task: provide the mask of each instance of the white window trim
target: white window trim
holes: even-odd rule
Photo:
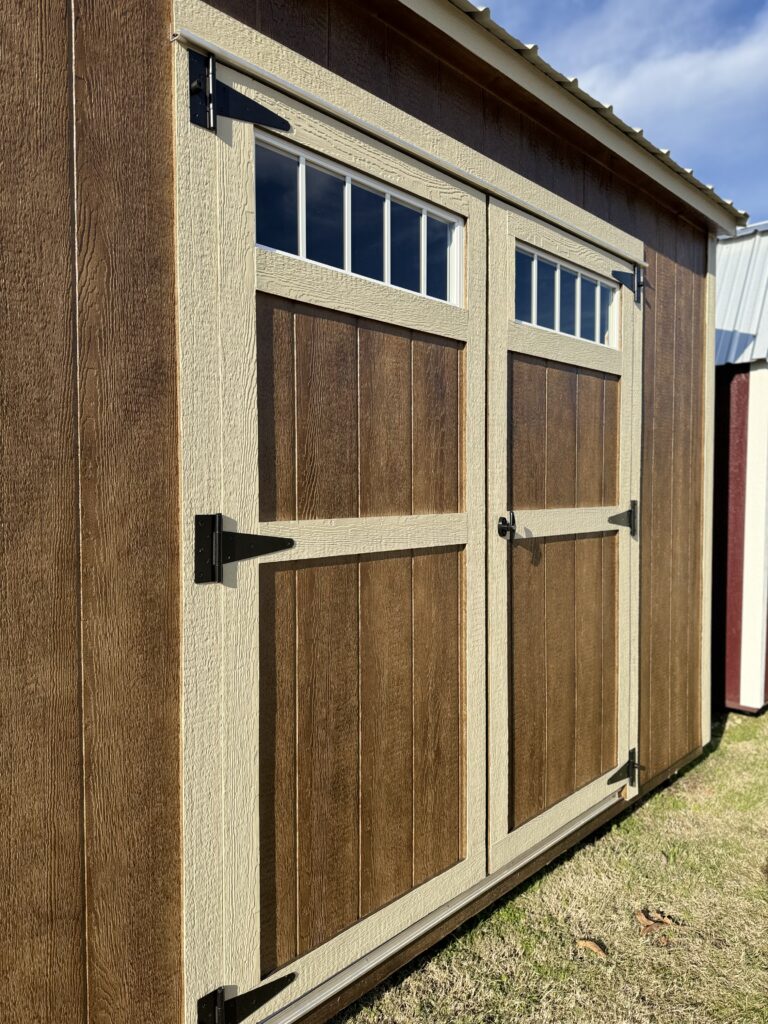
[[[515,316],[515,321],[555,335],[566,337],[607,348],[620,348],[617,328],[617,310],[620,299],[620,284],[589,269],[585,269],[575,264],[518,240],[514,250],[523,252],[533,258],[531,278],[531,321],[521,320]],[[595,295],[595,339],[585,338],[580,333],[572,334],[559,330],[560,320],[560,267],[577,274],[575,306],[575,319],[577,332],[581,330],[581,280],[586,279],[596,284]],[[538,264],[540,259],[559,268],[555,280],[555,329],[538,324],[537,294],[538,288]],[[602,322],[600,296],[600,285],[608,287],[613,292],[609,310],[608,337],[606,342],[600,341]]]
[[[384,218],[383,245],[384,270],[382,283],[391,288],[452,306],[462,307],[464,303],[463,274],[463,239],[465,226],[462,218],[422,199],[321,156],[308,149],[277,138],[266,132],[254,130],[255,143],[276,152],[294,157],[298,160],[298,253],[292,253],[253,241],[258,249],[275,252],[349,276],[366,280],[379,280],[354,273],[351,268],[352,250],[351,199],[353,184],[362,187],[382,196],[384,200],[383,213]],[[306,253],[306,164],[341,178],[344,182],[344,224],[343,269],[308,259]],[[419,249],[420,271],[419,291],[403,288],[391,283],[391,241],[390,208],[392,199],[420,213]],[[428,216],[450,227],[447,253],[448,269],[446,286],[448,295],[447,300],[427,294],[427,220]]]

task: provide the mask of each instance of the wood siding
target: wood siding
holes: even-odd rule
[[[509,828],[513,830],[595,779],[616,764],[617,695],[616,534],[517,541],[511,550],[509,582],[510,634],[510,735],[511,739]]]
[[[463,686],[461,664],[462,555],[454,548],[265,566],[260,569],[260,664],[262,970],[270,971],[311,950],[360,919],[456,863],[463,856]]]
[[[688,209],[619,158],[457,46],[455,42],[390,0],[374,0],[364,9],[349,0],[311,0],[296,7],[274,0],[216,0],[216,6],[443,132],[645,241],[648,265],[644,302],[642,489],[641,493],[640,760],[646,767],[640,782],[645,783],[700,745],[701,583],[702,554],[704,331],[707,230]]]
[[[618,442],[620,383],[617,378],[598,372],[519,355],[509,355],[509,508],[520,510],[615,505],[618,499]]]
[[[3,340],[0,350],[0,530],[2,553],[0,576],[0,677],[3,696],[0,762],[4,831],[0,861],[1,958],[6,986],[4,1016],[44,1024],[78,1024],[85,1019],[83,820],[77,480],[76,330],[73,270],[72,183],[68,171],[72,163],[71,26],[68,5],[18,4],[4,14],[5,83],[4,137],[2,160],[4,186],[0,200]]]
[[[461,440],[459,395],[462,387],[463,349],[460,345],[258,293],[257,328],[259,411],[259,499],[261,521],[460,512]]]

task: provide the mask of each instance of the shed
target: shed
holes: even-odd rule
[[[76,0],[72,4],[11,6],[4,18],[14,72],[8,76],[3,154],[14,186],[3,191],[5,344],[0,384],[3,508],[4,737],[6,1002],[18,1018],[48,1024],[323,1020],[695,759],[709,743],[711,544],[715,236],[744,222],[741,212],[466,0],[178,0],[113,9]]]
[[[768,361],[768,221],[741,227],[734,236],[719,239],[716,328],[716,520],[719,525],[714,552],[714,589],[713,650],[716,691],[728,708],[756,712],[768,704],[768,665],[766,659],[766,637],[768,626]]]

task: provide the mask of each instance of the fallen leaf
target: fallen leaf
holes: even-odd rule
[[[642,934],[647,934],[656,930],[661,927],[660,923],[653,920],[649,917],[641,910],[637,910],[635,913],[635,918],[640,925]]]
[[[597,942],[587,939],[579,939],[576,943],[577,948],[588,950],[601,958],[607,958],[607,953]]]
[[[679,923],[668,916],[658,911],[648,910],[648,916],[656,923],[668,926],[678,926]]]
[[[659,946],[666,947],[671,944],[671,940],[669,936],[665,935],[660,935],[655,939],[655,944]]]

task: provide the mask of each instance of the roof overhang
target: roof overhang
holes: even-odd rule
[[[612,107],[595,99],[580,88],[576,79],[569,78],[550,66],[539,56],[537,47],[522,43],[493,21],[487,8],[479,8],[469,0],[398,0],[406,7],[457,42],[476,57],[575,125],[698,213],[720,231],[730,234],[747,221],[748,215],[717,194],[712,186],[700,182],[690,170],[677,164],[666,150],[660,149],[644,137],[643,132],[626,124],[613,111]]]

